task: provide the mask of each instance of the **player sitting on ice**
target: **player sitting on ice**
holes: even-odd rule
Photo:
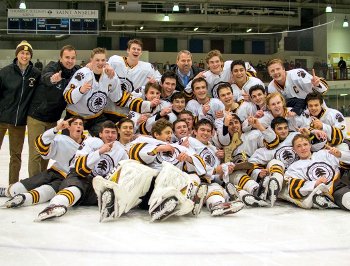
[[[210,143],[214,129],[213,123],[206,119],[200,119],[195,125],[194,133],[196,137],[191,137],[183,139],[183,145],[189,145],[190,149],[194,150],[205,162],[207,171],[206,173],[205,180],[209,183],[208,192],[206,196],[206,204],[211,213],[212,216],[217,216],[230,214],[238,212],[244,207],[244,203],[240,200],[230,201],[229,195],[221,185],[223,182],[224,176],[227,176],[233,172],[235,165],[232,163],[227,163],[221,164],[219,157],[223,158],[224,153],[223,150],[219,151],[217,149],[214,145]]]
[[[95,137],[87,138],[77,151],[67,178],[61,183],[59,191],[55,197],[51,199],[49,206],[39,213],[37,220],[40,221],[64,215],[67,211],[67,207],[79,204],[82,205],[97,205],[97,197],[92,187],[92,179],[96,176],[107,176],[121,160],[129,159],[123,145],[116,141],[117,135],[116,125],[110,121],[106,121],[101,124],[99,135],[99,138]]]
[[[144,164],[139,166],[134,163],[134,169],[136,172],[129,175],[137,179],[142,178],[143,170],[148,169],[155,177],[153,169],[156,169],[157,176],[154,183],[147,194],[143,199],[145,203],[148,199],[149,211],[152,221],[159,220],[163,220],[173,215],[183,215],[192,211],[195,216],[199,214],[207,188],[206,186],[200,186],[200,181],[199,176],[205,175],[205,165],[202,159],[193,152],[191,152],[185,147],[178,144],[170,144],[172,133],[172,124],[162,118],[156,122],[152,128],[152,134],[153,138],[146,136],[140,136],[133,142],[129,152],[129,158]],[[118,194],[116,189],[119,185],[118,178],[111,178],[114,184],[109,183],[109,187],[113,189],[116,207],[114,213],[101,209],[101,220],[108,220],[108,218],[118,218],[124,211],[116,211],[121,201],[126,201],[122,193]],[[124,166],[122,164],[119,175],[117,168],[117,176],[122,176]],[[135,194],[133,199],[137,201],[140,196]],[[102,207],[105,205],[102,196]],[[147,178],[152,176],[147,174]]]
[[[309,139],[302,135],[298,135],[293,138],[293,148],[300,159],[289,166],[285,174],[285,178],[288,184],[281,194],[282,198],[291,202],[303,208],[309,209],[312,208],[335,208],[338,206],[334,203],[335,197],[337,203],[344,209],[350,210],[350,192],[349,188],[343,188],[339,187],[340,167],[341,163],[350,164],[350,152],[347,144],[343,144],[338,148],[326,146],[326,148],[316,152],[311,152],[311,145]]]
[[[61,183],[66,177],[68,173],[70,164],[77,150],[85,137],[83,134],[83,118],[79,116],[74,116],[66,121],[60,120],[57,122],[57,126],[46,131],[37,137],[35,144],[38,151],[44,159],[51,159],[56,161],[54,163],[50,168],[39,174],[22,180],[12,185],[8,188],[8,193],[12,198],[4,203],[3,207],[11,208],[43,203],[48,201],[53,198],[58,191]],[[58,134],[62,129],[68,129],[69,135],[70,136]]]

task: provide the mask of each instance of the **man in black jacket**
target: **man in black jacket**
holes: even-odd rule
[[[70,45],[65,45],[60,52],[60,58],[58,62],[51,61],[43,70],[40,84],[36,90],[30,105],[27,122],[28,126],[29,159],[28,166],[29,176],[33,176],[46,170],[48,164],[48,160],[44,160],[36,150],[34,144],[36,137],[47,130],[56,126],[56,122],[61,118],[62,113],[66,106],[66,103],[63,97],[63,92],[73,75],[81,66],[76,65],[76,51],[74,47]]]
[[[7,130],[9,135],[10,160],[9,171],[9,185],[10,185],[19,181],[19,174],[21,166],[21,156],[25,135],[27,115],[30,102],[40,79],[40,71],[34,67],[31,61],[33,53],[32,46],[26,41],[22,41],[17,47],[15,53],[16,57],[13,61],[13,63],[0,70],[0,148]]]
[[[184,89],[190,80],[194,79],[203,69],[193,66],[192,59],[192,54],[187,50],[182,50],[178,53],[175,66],[173,66],[172,71],[174,71],[177,76],[176,86],[176,90],[182,92],[184,91]]]

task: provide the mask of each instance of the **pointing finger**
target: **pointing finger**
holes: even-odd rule
[[[312,74],[314,78],[316,76],[315,71],[316,70],[312,69]]]

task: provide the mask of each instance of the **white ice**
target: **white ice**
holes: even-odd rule
[[[190,216],[171,219],[161,223],[150,223],[148,214],[140,210],[134,210],[117,220],[106,223],[99,223],[97,207],[82,207],[70,208],[66,215],[55,220],[40,222],[33,221],[46,204],[16,209],[0,209],[0,265],[129,265],[165,265],[197,266],[215,265],[350,265],[350,213],[340,210],[304,210],[285,203],[278,203],[274,208],[247,208],[234,215],[212,218],[206,209],[196,218]],[[7,185],[8,165],[9,160],[8,141],[7,135],[0,151],[0,186]],[[21,174],[21,178],[27,177],[28,150],[25,144]],[[4,203],[7,198],[0,198],[0,204]]]

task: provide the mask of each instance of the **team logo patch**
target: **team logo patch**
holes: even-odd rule
[[[240,154],[234,155],[232,153],[232,162],[236,164],[237,163],[246,162],[249,157],[245,154],[243,155],[242,153],[238,153]]]
[[[205,163],[211,167],[214,167],[216,161],[214,156],[211,151],[207,148],[204,148],[199,154],[199,155],[205,162]]]
[[[293,150],[293,148],[288,146],[286,146],[278,149],[275,154],[274,158],[283,162],[286,168],[288,167],[294,162],[299,159],[299,158]]]
[[[102,154],[101,157],[100,161],[98,163],[94,168],[92,172],[93,176],[95,176],[99,175],[103,177],[107,176],[107,174],[113,170],[114,166],[114,162],[112,158],[107,154]]]
[[[133,84],[128,78],[124,77],[119,77],[121,83],[121,87],[123,91],[132,92],[134,91],[134,87]]]
[[[213,85],[211,92],[214,98],[219,98],[218,92],[217,90],[219,85],[226,83],[228,82],[224,82],[220,81],[219,83]]]
[[[179,162],[177,159],[177,158],[180,153],[179,149],[177,148],[175,148],[175,151],[173,153],[169,152],[163,152],[157,153],[156,160],[158,163],[162,163],[164,161],[168,162],[174,165],[175,166],[180,163]]]
[[[106,106],[107,102],[107,97],[106,93],[99,91],[95,92],[94,92],[89,99],[88,98],[87,104],[89,111],[93,113],[97,113],[99,112]]]
[[[339,123],[344,121],[344,118],[342,114],[338,113],[337,112],[335,119],[336,117],[336,119]]]
[[[335,174],[335,172],[333,168],[328,164],[324,162],[316,162],[314,163],[308,167],[306,174],[309,179],[313,181],[318,179],[323,176],[326,177],[327,181],[327,183],[331,181],[333,178]]]
[[[306,74],[304,71],[298,71],[297,74],[299,77],[305,78]]]
[[[84,78],[84,74],[80,72],[76,74],[75,79],[79,81],[80,81]]]

